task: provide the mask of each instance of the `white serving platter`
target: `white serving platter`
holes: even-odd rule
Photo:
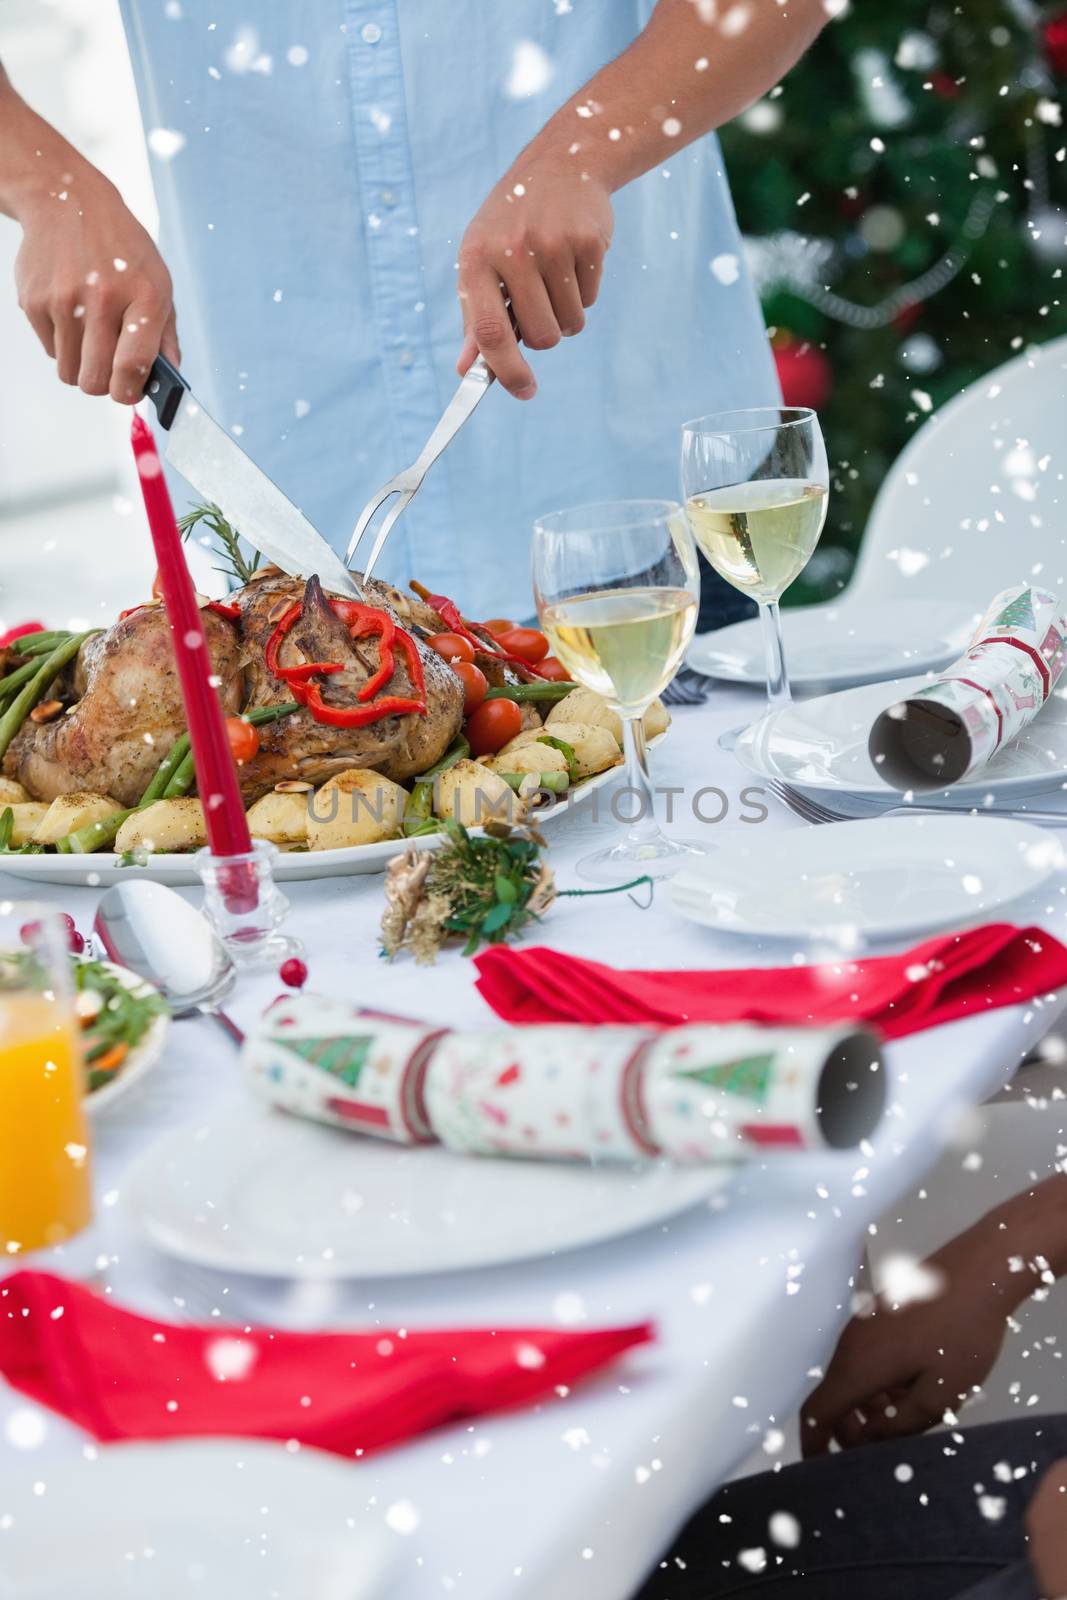
[[[12,855],[0,857],[0,873],[28,880],[76,886],[98,887],[129,879],[144,878],[172,886],[191,886],[200,882],[191,854],[161,853],[151,856],[144,866],[122,865],[117,855],[103,852],[91,855]],[[338,850],[279,852],[274,873],[278,881],[303,881],[383,872],[391,859],[412,844],[419,848],[438,848],[444,836],[430,835],[412,839],[396,839]],[[571,806],[579,806],[584,796],[619,778],[625,769],[618,765],[587,779],[553,802],[529,814],[540,829],[566,815]],[[654,749],[667,735],[663,732],[647,742]]]
[[[687,919],[721,931],[809,943],[826,938],[888,938],[962,924],[990,915],[1031,893],[1067,865],[1059,839],[1033,825],[988,816],[929,816],[875,817],[778,834],[760,842],[736,837],[713,857],[696,860],[672,881],[668,890],[674,909]]]
[[[873,602],[848,600],[844,595],[840,601],[809,607],[787,608],[783,613],[784,644],[791,681],[795,689],[821,691],[849,687],[943,668],[964,651],[980,614],[963,605],[931,600]],[[755,618],[696,637],[686,655],[687,666],[712,677],[762,688],[767,680],[761,621]]]
[[[684,1169],[661,1163],[603,1166],[461,1155],[438,1146],[400,1147],[294,1117],[250,1100],[227,1116],[175,1130],[145,1150],[123,1175],[122,1202],[129,1222],[147,1242],[169,1255],[212,1268],[267,1276],[357,1279],[409,1277],[505,1264],[588,1246],[658,1224],[704,1201],[730,1177],[731,1168]]]
[[[858,687],[792,704],[764,716],[740,734],[734,753],[743,766],[755,774],[813,794],[858,799],[887,807],[901,804],[901,795],[881,778],[870,759],[867,748],[870,729],[879,714],[930,681],[924,676]],[[1067,699],[1057,690],[1031,724],[973,777],[943,790],[925,791],[915,797],[915,804],[958,805],[962,808],[1010,802],[1067,785]]]
[[[0,1486],[0,1596],[37,1600],[228,1600],[383,1600],[396,1589],[391,1579],[400,1550],[382,1515],[364,1507],[366,1496],[354,1491],[352,1465],[316,1449],[288,1452],[284,1444],[247,1438],[111,1444],[2,1475]]]

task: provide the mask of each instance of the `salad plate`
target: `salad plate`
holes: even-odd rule
[[[901,805],[901,794],[882,779],[868,755],[868,738],[875,719],[888,708],[928,683],[926,677],[909,677],[892,682],[862,686],[792,704],[765,715],[741,733],[734,753],[743,766],[760,777],[780,782],[800,791],[858,801],[880,808]],[[1067,785],[1067,698],[1055,690],[1036,719],[976,774],[943,790],[925,791],[915,803],[966,808],[996,806]]]
[[[177,1129],[143,1152],[125,1173],[121,1198],[129,1222],[147,1242],[166,1254],[217,1269],[278,1277],[349,1279],[407,1277],[505,1264],[584,1247],[665,1221],[705,1200],[731,1177],[731,1168],[688,1170],[661,1164],[599,1166],[463,1155],[436,1146],[396,1146],[300,1119],[250,1102],[208,1124]]]
[[[118,1100],[159,1061],[163,1053],[170,1024],[169,1008],[155,987],[126,968],[109,961],[75,962],[76,1006],[83,1026],[82,1041],[87,1057],[88,1091],[85,1102],[87,1112],[94,1117]],[[110,1053],[121,1057],[114,1065],[104,1065]]]

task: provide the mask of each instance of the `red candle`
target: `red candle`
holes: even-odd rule
[[[213,670],[195,591],[183,553],[181,539],[153,436],[143,419],[135,412],[132,419],[131,438],[158,567],[163,602],[170,624],[198,786],[211,850],[218,857],[251,853],[252,845],[220,703],[211,679]],[[252,910],[257,902],[254,876],[250,870],[245,884],[235,879],[226,897],[231,910]]]

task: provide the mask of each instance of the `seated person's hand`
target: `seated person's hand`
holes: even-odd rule
[[[1029,1505],[1026,1515],[1026,1526],[1029,1545],[1029,1559],[1042,1600],[1067,1600],[1067,1459],[1061,1459],[1047,1471]]]
[[[855,1317],[845,1328],[824,1378],[801,1410],[801,1445],[805,1457],[826,1453],[833,1439],[843,1448],[922,1432],[938,1423],[983,1383],[998,1356],[1008,1314],[1035,1285],[1032,1272],[1010,1272],[1005,1235],[993,1214],[948,1244],[926,1263],[932,1285],[941,1284],[932,1297],[895,1308],[880,1297],[870,1315]]]

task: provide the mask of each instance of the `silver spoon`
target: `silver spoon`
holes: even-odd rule
[[[168,1001],[176,1019],[198,1013],[212,1017],[234,1042],[243,1043],[244,1034],[218,1004],[235,982],[235,968],[218,937],[203,916],[171,889],[151,881],[133,880],[111,886],[100,899],[93,930],[107,958],[155,985]]]

